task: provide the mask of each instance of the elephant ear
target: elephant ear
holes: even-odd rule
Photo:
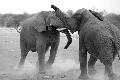
[[[29,26],[33,27],[39,32],[47,31],[46,30],[46,25],[44,17],[41,15],[38,16],[36,15],[32,17],[27,19],[28,20],[23,21],[22,24],[23,27],[29,27]]]
[[[34,27],[33,25],[33,27],[39,32],[46,31],[47,30],[46,25],[47,27],[46,21],[44,17],[45,16],[39,15],[41,16],[37,17],[36,18],[33,22]]]

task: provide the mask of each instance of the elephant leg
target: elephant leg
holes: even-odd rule
[[[117,76],[114,72],[112,67],[113,59],[114,61],[113,56],[113,50],[112,52],[113,49],[109,46],[110,49],[109,50],[107,46],[107,48],[105,47],[100,50],[100,61],[104,64],[105,68],[105,76],[108,76],[109,80],[114,80],[118,77]]]
[[[19,64],[19,68],[20,68],[24,65],[26,57],[28,53],[28,50],[23,50],[25,49],[21,50],[21,56]]]
[[[92,55],[90,55],[90,58],[88,62],[88,72],[91,76],[92,75],[96,73],[95,67],[95,64],[97,60],[97,58],[96,58]]]
[[[88,75],[87,74],[87,50],[86,49],[82,49],[79,53],[79,57],[80,65],[81,74],[79,78],[82,79],[89,79]]]
[[[112,64],[113,63],[109,60],[104,61],[103,63],[105,66],[105,75],[107,75],[108,76],[110,80],[116,80],[117,76],[113,71]]]
[[[46,44],[41,44],[38,40],[36,43],[36,48],[38,55],[37,67],[40,73],[45,73],[45,54],[46,50],[45,52],[46,48]]]
[[[27,46],[26,42],[24,40],[20,39],[20,44],[21,52],[21,56],[19,64],[19,68],[20,68],[24,65],[26,57],[29,51],[26,46]]]
[[[57,52],[59,44],[59,42],[56,42],[52,43],[51,47],[50,54],[49,58],[47,62],[47,68],[49,68],[54,62]]]

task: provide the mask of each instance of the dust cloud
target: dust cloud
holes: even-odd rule
[[[47,78],[46,77],[46,75],[48,75],[50,76],[47,76],[49,79],[49,77],[55,75],[53,76],[57,75],[56,76],[60,74],[60,75],[63,77],[65,76],[63,75],[61,75],[62,73],[66,73],[68,71],[76,69],[79,69],[79,63],[75,62],[75,60],[73,59],[64,59],[60,57],[56,57],[56,59],[54,63],[51,67],[51,68],[46,71],[47,73],[45,75],[41,76],[43,75],[40,76]],[[27,60],[26,60],[24,65],[21,70],[19,70],[18,65],[18,63],[14,68],[14,70],[16,70],[13,75],[22,76],[26,76],[24,75],[28,76],[33,79],[34,77],[35,79],[38,74],[37,67],[36,69],[36,64],[31,63]]]
[[[49,73],[50,70],[50,74],[52,72],[54,74],[56,74],[69,71],[69,70],[78,69],[79,69],[79,63],[75,62],[75,60],[73,59],[64,59],[60,57],[56,57],[56,59],[54,63],[51,67],[47,72]],[[16,71],[17,69],[19,74],[29,73],[33,73],[37,72],[36,65],[31,63],[30,62],[26,60],[24,65],[22,69],[23,70],[18,70],[18,63],[14,68]]]
[[[61,57],[56,57],[56,59],[54,63],[51,68],[47,71],[49,75],[54,75],[64,73],[66,73],[71,70],[75,70],[75,69],[79,70],[80,65],[78,65],[80,64],[73,59],[71,59],[67,58],[69,59],[64,59]],[[30,76],[31,77],[35,77],[35,73],[37,73],[36,65],[31,63],[28,61],[26,61],[24,65],[22,70],[18,71],[17,75],[18,74],[26,74]],[[97,73],[93,76],[89,76],[94,80],[109,80],[108,77],[107,78],[104,74],[104,69],[101,70],[100,68],[98,71],[97,69]],[[17,69],[17,66],[14,68]],[[76,74],[78,73],[73,73]]]
[[[54,74],[55,73],[66,72],[70,70],[77,69],[79,69],[79,63],[78,63],[73,59],[64,59],[60,57],[57,57],[56,60],[52,66],[52,68],[51,68]]]
[[[18,63],[14,68],[14,70],[16,70],[18,74],[22,74],[26,73],[29,74],[35,72],[36,72],[37,68],[36,70],[36,65],[33,64],[26,60],[24,65],[21,70],[19,70],[18,65]]]
[[[98,72],[94,75],[90,77],[94,79],[92,80],[109,80],[107,76],[105,76],[104,71],[104,70]]]

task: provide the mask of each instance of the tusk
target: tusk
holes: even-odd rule
[[[67,29],[65,28],[59,28],[56,30],[61,31]]]

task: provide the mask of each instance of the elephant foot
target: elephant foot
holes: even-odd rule
[[[37,68],[38,73],[41,74],[46,74],[46,70],[43,68]]]
[[[21,63],[21,62],[17,65],[16,69],[22,70],[24,66],[24,63]]]
[[[91,68],[88,70],[88,74],[91,75],[95,75],[97,72],[95,69]]]
[[[120,80],[116,74],[112,74],[114,75],[108,76],[109,78],[109,80]]]
[[[90,79],[87,74],[81,74],[79,77],[79,79],[86,80],[90,80]]]
[[[46,72],[44,71],[39,71],[39,74],[46,74]]]
[[[120,80],[120,76],[116,75],[115,73],[109,74],[105,73],[105,80],[107,79],[110,80]]]
[[[120,75],[118,76],[113,80],[120,80]]]
[[[41,74],[46,74],[46,70],[43,68],[37,68],[38,73]]]
[[[40,66],[41,65],[37,65],[36,68],[39,74],[46,74],[46,72],[45,68]]]
[[[22,66],[18,64],[19,65],[17,65],[13,68],[18,71],[21,71],[23,67],[24,66]]]
[[[47,63],[46,65],[46,69],[50,69],[52,65],[52,64]]]

